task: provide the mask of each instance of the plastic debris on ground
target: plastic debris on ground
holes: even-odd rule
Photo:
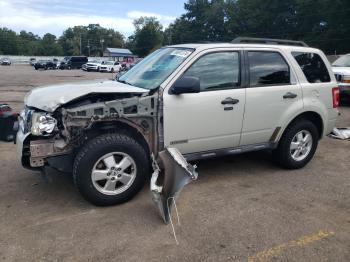
[[[345,127],[347,128],[334,128],[331,133],[330,136],[330,137],[343,140],[348,139],[350,139],[350,127]]]

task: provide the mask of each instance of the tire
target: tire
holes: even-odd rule
[[[97,206],[107,206],[119,204],[126,202],[133,198],[142,188],[149,174],[149,159],[145,150],[135,139],[123,134],[105,134],[92,139],[79,151],[75,159],[73,169],[73,174],[74,182],[78,190],[86,200]],[[131,163],[128,169],[123,170],[123,178],[127,177],[128,182],[122,181],[122,178],[117,178],[118,168],[118,164],[123,163],[120,159],[124,160],[124,156]],[[93,178],[92,172],[108,172],[108,174],[103,173],[104,180],[97,181],[97,178]],[[112,157],[117,165],[106,164],[105,160]],[[114,183],[114,187],[113,192],[106,188],[107,182]],[[115,180],[112,182],[113,176]],[[113,166],[110,168],[107,166]]]
[[[111,73],[114,73],[114,68],[112,68],[111,71]]]
[[[287,169],[298,169],[304,167],[313,157],[318,145],[319,135],[317,128],[311,121],[304,119],[300,119],[291,123],[284,132],[280,140],[277,149],[273,153],[274,157],[281,166]],[[307,135],[311,136],[311,142],[305,142]],[[303,139],[299,139],[300,133],[302,138]],[[299,140],[304,142],[298,142]]]

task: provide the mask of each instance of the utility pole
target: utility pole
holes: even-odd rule
[[[80,55],[82,55],[82,36],[80,33]]]
[[[104,39],[100,39],[101,47],[101,55],[103,58],[103,51],[104,53],[103,48]]]
[[[90,58],[90,39],[88,39],[88,46],[87,44],[88,50],[88,55]]]

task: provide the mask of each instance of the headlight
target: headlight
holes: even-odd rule
[[[35,112],[34,114],[33,112],[32,118],[31,133],[34,135],[40,135],[51,134],[55,128],[57,123],[56,119],[54,118],[50,115],[46,113],[41,113]]]

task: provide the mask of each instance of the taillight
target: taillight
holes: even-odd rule
[[[332,94],[333,108],[335,108],[339,106],[340,97],[339,92],[339,87],[335,87],[333,88],[332,89]]]

